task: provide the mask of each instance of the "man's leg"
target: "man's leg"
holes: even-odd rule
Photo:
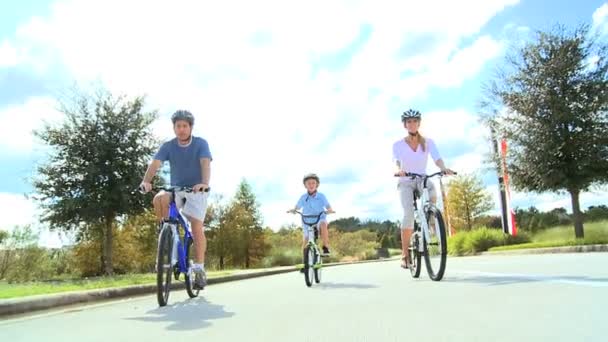
[[[169,214],[169,207],[171,198],[171,194],[163,191],[161,191],[154,196],[153,203],[154,209],[158,222],[162,221],[164,218],[168,218]]]
[[[195,263],[199,264],[204,265],[206,249],[207,245],[206,237],[204,233],[204,227],[203,222],[197,219],[188,216],[188,218],[191,224],[193,239],[194,237],[195,257]]]

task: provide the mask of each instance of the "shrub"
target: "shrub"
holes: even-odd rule
[[[448,240],[448,253],[451,255],[466,255],[475,254],[486,251],[491,248],[496,246],[500,246],[525,243],[530,241],[529,235],[521,233],[514,237],[496,229],[480,228],[467,232],[459,232]]]
[[[46,279],[51,275],[53,275],[51,260],[46,249],[31,244],[30,246],[17,250],[16,257],[13,265],[9,269],[6,275],[6,279],[9,283],[18,282],[26,282],[36,280]]]

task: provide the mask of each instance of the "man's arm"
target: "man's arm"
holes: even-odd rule
[[[200,158],[200,162],[202,175],[201,174],[202,183],[208,187],[209,186],[210,176],[210,159],[208,158]]]
[[[143,190],[143,191],[148,192],[152,190],[152,184],[151,186],[152,181],[158,170],[162,165],[162,161],[155,159],[150,163],[150,164],[144,176],[142,183],[139,188]]]

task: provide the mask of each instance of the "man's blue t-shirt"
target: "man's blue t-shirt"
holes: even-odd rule
[[[202,176],[200,158],[207,158],[212,159],[208,144],[206,140],[198,137],[192,137],[190,144],[183,146],[179,144],[177,138],[175,138],[162,144],[154,159],[162,161],[169,161],[170,169],[170,182],[172,186],[189,187],[202,183]]]

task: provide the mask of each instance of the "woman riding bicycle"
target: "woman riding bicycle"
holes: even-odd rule
[[[401,266],[407,268],[412,263],[409,259],[408,249],[409,243],[414,227],[414,217],[413,196],[414,190],[422,191],[422,181],[419,179],[412,179],[404,175],[409,172],[424,175],[426,172],[429,153],[437,166],[446,174],[454,174],[454,172],[446,167],[432,139],[422,137],[419,131],[421,117],[421,113],[416,110],[410,109],[402,114],[401,119],[404,126],[408,134],[403,138],[393,144],[393,159],[396,166],[396,170],[395,174],[399,176],[398,188],[400,195],[401,204],[403,208],[403,220],[401,226],[402,256],[402,261]],[[429,181],[427,185],[432,203],[436,202],[436,192],[433,183]]]

